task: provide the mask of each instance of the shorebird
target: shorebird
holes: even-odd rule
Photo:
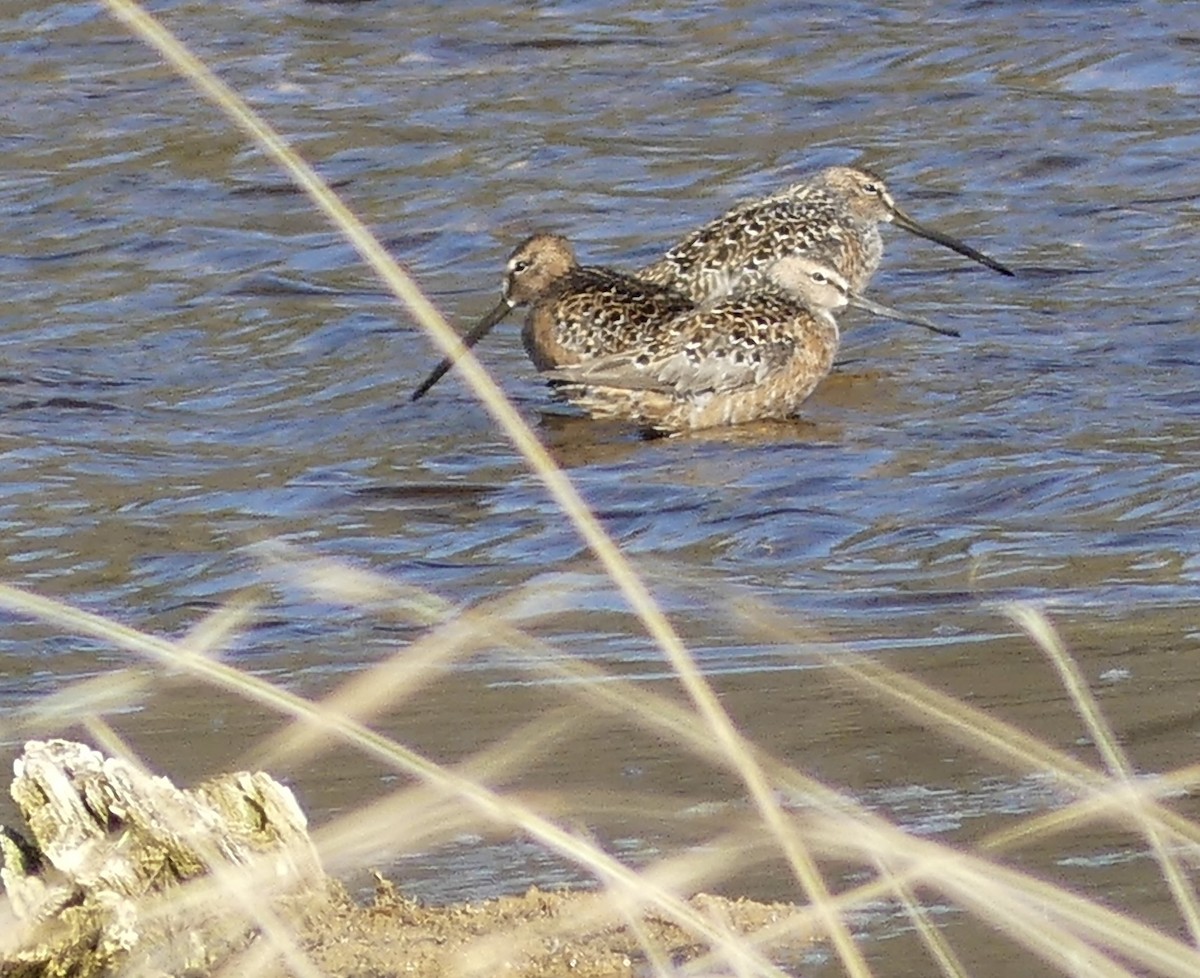
[[[636,274],[645,281],[676,289],[697,303],[718,297],[733,287],[743,287],[762,281],[767,268],[788,255],[805,255],[830,266],[844,278],[854,292],[862,292],[880,264],[883,245],[878,225],[890,222],[910,232],[944,246],[1007,276],[1015,274],[1006,266],[950,236],[917,222],[897,205],[882,178],[865,169],[835,166],[766,198],[743,203],[683,239],[658,260]]]
[[[548,371],[547,378],[560,383],[560,392],[595,418],[617,418],[663,433],[790,417],[830,371],[841,339],[834,312],[852,304],[880,316],[938,329],[925,320],[867,300],[851,290],[845,278],[828,265],[805,256],[792,255],[772,262],[763,273],[763,282],[748,288],[740,284],[734,294],[682,314],[645,335],[640,344],[623,352]]]
[[[580,266],[570,243],[559,235],[538,233],[519,244],[509,257],[500,301],[462,339],[470,349],[517,306],[531,306],[522,334],[524,348],[539,371],[580,363],[598,356],[617,353],[644,341],[660,324],[693,307],[691,301],[665,286],[655,285],[602,266]],[[423,396],[454,364],[444,358],[411,396],[414,401]]]

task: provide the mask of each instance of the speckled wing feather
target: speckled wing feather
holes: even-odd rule
[[[786,297],[769,293],[727,299],[709,309],[687,313],[667,323],[652,342],[641,349],[614,356],[601,357],[580,366],[557,370],[547,375],[552,379],[589,387],[608,387],[629,390],[651,390],[683,398],[708,392],[723,393],[760,386],[793,357],[797,341],[788,324],[808,312]]]
[[[765,270],[776,260],[791,254],[803,254],[826,263],[850,279],[854,277],[860,264],[873,260],[873,256],[854,254],[857,242],[879,237],[869,227],[858,227],[840,202],[827,193],[815,191],[805,194],[785,193],[740,205],[683,239],[659,260],[638,273],[640,279],[677,289],[697,302],[720,292],[732,278],[742,290],[762,281]]]
[[[555,290],[556,296],[550,299],[554,333],[560,346],[581,359],[588,359],[629,349],[639,344],[661,324],[692,308],[692,303],[671,288],[641,281],[636,278],[607,269],[584,266],[573,271]]]

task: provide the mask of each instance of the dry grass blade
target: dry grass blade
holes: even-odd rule
[[[1109,956],[1117,955],[1156,975],[1190,978],[1200,972],[1200,951],[1137,920],[1061,888],[969,853],[956,851],[905,834],[878,820],[856,824],[851,832],[844,821],[817,816],[805,829],[828,855],[867,861],[884,860],[894,871],[944,893],[991,924],[1000,927],[1068,973],[1075,973],[1079,961],[1088,961],[1096,974],[1133,974]]]
[[[980,841],[980,849],[998,852],[1023,844],[1030,844],[1054,835],[1078,829],[1082,825],[1102,819],[1124,827],[1130,825],[1130,811],[1136,809],[1145,817],[1147,811],[1152,811],[1157,824],[1173,845],[1200,849],[1200,827],[1157,803],[1159,799],[1185,791],[1200,783],[1200,769],[1194,765],[1176,772],[1131,782],[1114,781],[1091,789],[1085,796],[1057,810],[1029,818],[1012,827],[995,831]]]
[[[145,698],[151,686],[151,678],[144,670],[128,668],[115,670],[79,681],[0,718],[0,736],[11,738],[27,735],[32,732],[60,730],[76,722],[83,716],[129,710]]]
[[[857,686],[896,706],[925,725],[952,736],[982,753],[988,754],[1021,771],[1048,771],[1083,790],[1103,782],[1103,776],[1097,771],[1008,724],[968,706],[878,662],[842,649],[814,648],[826,665],[849,679]],[[775,641],[800,643],[796,638],[802,627],[761,602],[744,599],[730,607],[754,631]]]
[[[341,231],[389,287],[405,303],[445,355],[453,359],[468,382],[566,514],[663,651],[723,750],[733,759],[764,824],[778,840],[798,879],[817,905],[828,905],[828,892],[815,865],[779,807],[762,772],[755,765],[751,752],[700,673],[687,649],[638,576],[579,495],[569,478],[559,469],[518,413],[425,297],[363,225],[316,174],[252,109],[161,25],[131,0],[104,0],[111,12],[154,48],[277,161]],[[832,914],[828,920],[836,947],[854,978],[865,978],[870,973],[845,923]]]
[[[1125,783],[1132,783],[1135,772],[1072,657],[1068,653],[1050,623],[1040,611],[1030,606],[1015,605],[1008,608],[1008,615],[1028,633],[1053,664],[1113,777]],[[1135,799],[1125,811],[1136,823],[1149,843],[1178,908],[1191,935],[1193,943],[1200,946],[1200,909],[1195,892],[1171,850],[1163,831],[1149,812]]]
[[[38,618],[71,632],[91,636],[147,658],[168,669],[177,669],[281,713],[324,728],[367,754],[440,790],[446,797],[454,797],[488,821],[520,830],[595,875],[607,888],[626,893],[642,906],[652,906],[754,973],[783,978],[782,971],[742,942],[729,942],[711,923],[673,894],[652,885],[602,851],[541,817],[527,806],[502,797],[471,780],[451,772],[414,751],[337,714],[330,713],[296,695],[205,656],[197,655],[172,643],[43,596],[0,583],[0,606],[14,614]]]
[[[707,881],[716,880],[734,868],[744,869],[755,864],[755,857],[768,858],[776,855],[765,842],[762,834],[741,830],[710,840],[704,847],[713,851],[701,853],[692,852],[666,858],[641,871],[642,877],[672,892],[693,892]],[[628,923],[633,920],[640,905],[632,900],[633,894],[612,892],[603,898],[575,904],[569,919],[559,921],[557,934],[567,936],[590,933],[610,925],[615,907]],[[538,926],[522,926],[481,938],[473,949],[474,971],[487,972],[497,959],[533,950],[537,944],[545,940],[545,928]],[[730,960],[717,947],[704,957],[690,963],[689,970],[724,972],[735,967],[738,973],[745,973],[744,963]],[[760,939],[757,934],[727,938],[770,950],[779,943],[793,943],[797,934],[812,935],[816,926],[807,931],[800,931],[795,928],[778,928],[773,939]],[[644,946],[649,957],[653,960],[655,945]]]
[[[1086,811],[1087,817],[1108,816],[1118,822],[1128,803],[1126,793],[1135,790],[1150,799],[1157,794],[1173,792],[1200,779],[1200,766],[1194,766],[1151,781],[1140,782],[1134,786],[1116,783],[1095,792],[1087,798],[1059,812],[1024,822],[1012,829],[998,831],[980,840],[979,849],[996,852],[1034,836],[1064,829],[1057,817],[1076,808]],[[947,863],[955,859],[957,851],[929,842],[921,842],[926,848],[922,861],[910,861],[897,864],[888,860],[886,847],[881,844],[874,865],[888,865],[888,875],[842,892],[835,898],[842,913],[846,913],[894,895],[898,884],[906,887],[926,878],[936,879]],[[818,808],[826,822],[840,827],[840,834],[856,838],[866,829],[888,832],[899,831],[865,810],[856,810],[852,800],[843,799],[841,811],[832,811],[827,807]],[[766,929],[753,939],[767,946],[793,936],[817,933],[816,923],[810,911]],[[790,771],[771,769],[782,785],[794,785]],[[1191,829],[1184,838],[1195,848],[1200,827],[1184,822]],[[1046,883],[1043,898],[1052,905],[1055,889]],[[825,854],[845,858],[845,850],[839,843],[834,851]],[[1077,826],[1086,817],[1081,814],[1071,818],[1068,827]],[[698,968],[713,963],[709,957],[696,962]],[[1042,831],[1040,824],[1043,819],[1056,822]],[[806,830],[814,844],[818,844],[806,822]],[[984,914],[984,920],[991,921],[991,915]]]
[[[504,622],[505,611],[528,595],[544,590],[544,584],[531,584],[499,599],[455,613],[449,605],[428,592],[404,588],[405,602],[427,609],[441,608],[436,627],[386,660],[349,678],[321,702],[324,708],[367,722],[384,708],[393,709],[455,661],[517,637],[514,630]],[[324,742],[319,732],[297,722],[282,729],[249,754],[256,766],[271,766],[281,762],[294,763],[311,757]],[[304,586],[326,598],[335,593],[343,600],[351,600],[356,592],[347,583],[345,569],[335,561],[301,560],[297,555],[297,565],[304,569]],[[371,593],[373,605],[386,591],[386,582],[362,571],[350,571],[351,580],[364,585],[359,595]]]
[[[327,600],[347,604],[386,618],[421,625],[436,625],[453,617],[458,611],[456,606],[424,589],[404,584],[370,571],[351,566],[342,561],[314,556],[294,546],[275,540],[256,543],[245,549],[266,568],[285,577],[290,584],[309,590]]]
[[[132,749],[110,724],[100,716],[95,714],[88,714],[83,717],[81,722],[98,748],[112,757],[121,758],[136,769],[145,773],[145,767]]]
[[[950,946],[944,934],[933,925],[926,910],[921,906],[909,886],[893,874],[887,864],[880,862],[875,867],[882,881],[890,887],[916,929],[925,947],[945,978],[967,978],[967,972],[961,961]]]
[[[214,905],[226,907],[232,902],[245,920],[254,921],[260,937],[241,955],[236,954],[220,973],[230,973],[230,969],[251,962],[280,960],[287,963],[288,973],[299,978],[325,978],[300,947],[295,930],[282,920],[262,894],[270,890],[277,868],[271,860],[256,860],[240,866],[229,865],[215,851],[206,862],[211,875],[197,877],[176,888],[157,895],[153,906],[143,907],[145,919],[170,921],[182,917],[189,907],[201,911]],[[159,975],[161,971],[147,962],[143,968],[131,970],[133,974]],[[144,950],[146,958],[153,958],[155,950],[151,947]],[[187,834],[187,826],[178,826],[173,830]],[[245,970],[233,972],[252,976],[255,971]],[[135,953],[133,964],[140,964]]]
[[[357,852],[367,849],[378,858],[383,852],[395,852],[395,846],[380,842],[393,837],[395,825],[404,825],[403,847],[409,851],[421,848],[474,824],[469,813],[461,811],[461,806],[447,805],[444,793],[425,785],[398,791],[369,806],[356,808],[314,834],[326,861],[352,867]],[[565,705],[527,723],[508,737],[493,744],[455,767],[458,776],[493,788],[518,772],[527,764],[549,753],[554,742],[566,736],[576,736],[586,732],[587,720],[577,709]]]
[[[856,681],[870,675],[870,688],[888,690],[905,709],[940,728],[946,718],[966,743],[976,745],[970,733],[986,728],[990,744],[1000,756],[1024,771],[1029,764],[1038,770],[1052,768],[1086,797],[1056,812],[1034,818],[981,840],[981,847],[996,850],[1079,825],[1083,820],[1101,817],[1127,821],[1132,792],[1137,794],[1135,807],[1144,808],[1162,794],[1181,790],[1200,776],[1194,767],[1152,780],[1112,783],[1095,771],[1065,755],[1060,757],[1035,739],[875,664],[855,660],[855,667],[865,671],[851,673]],[[593,705],[669,737],[722,768],[727,760],[685,710],[640,686],[623,681],[581,682],[576,680],[609,678],[584,662],[565,662],[550,654],[537,655],[538,643],[511,626],[506,626],[508,639],[525,651],[533,650],[538,673],[571,681],[563,689]],[[854,812],[855,802],[759,752],[758,761],[777,785],[805,798],[831,814]],[[879,881],[838,895],[837,902],[840,912],[887,894],[913,877],[919,868],[914,865],[890,881]],[[1176,842],[1195,846],[1200,829],[1166,809],[1157,808],[1158,817]],[[948,949],[932,951],[948,969],[953,967]],[[785,929],[794,934],[801,921],[792,919]]]
[[[709,761],[740,775],[758,813],[811,901],[807,916],[814,929],[829,934],[845,968],[854,978],[870,978],[870,971],[845,922],[845,909],[867,893],[894,892],[905,903],[944,975],[962,975],[961,964],[930,924],[908,889],[911,881],[940,889],[1064,971],[1119,977],[1150,970],[1162,975],[1200,974],[1200,957],[1184,944],[1087,900],[974,856],[913,839],[860,811],[853,800],[758,751],[739,732],[647,587],[522,419],[421,291],[323,182],[244,102],[132,0],[104,0],[110,10],[158,50],[290,173],[382,277],[463,375],[568,517],[669,660],[701,718],[621,684],[573,689],[593,703],[664,731]],[[315,705],[220,662],[217,653],[251,614],[249,606],[231,606],[204,620],[181,642],[171,643],[39,597],[0,585],[0,606],[96,637],[228,690],[295,720],[283,738],[266,745],[280,757],[284,747],[306,749],[323,736],[345,742],[421,781],[423,788],[370,813],[382,830],[401,804],[418,804],[431,816],[423,831],[446,830],[446,810],[523,832],[593,873],[611,891],[595,903],[595,920],[621,919],[636,932],[647,905],[670,917],[724,954],[723,969],[745,975],[783,975],[755,947],[675,897],[675,889],[724,868],[720,860],[668,860],[637,875],[592,844],[557,825],[527,804],[501,796],[488,786],[517,770],[579,717],[571,711],[544,717],[452,771],[365,727],[363,720],[408,694],[455,656],[491,641],[529,650],[536,643],[484,607],[445,624],[456,610],[428,594],[406,593],[412,617],[438,629],[378,671],[348,684],[324,702]],[[1083,797],[1072,807],[1023,825],[1025,835],[1061,830],[1083,819],[1119,811],[1149,839],[1194,941],[1200,944],[1200,908],[1171,846],[1179,840],[1195,841],[1197,830],[1157,803],[1165,784],[1137,783],[1130,765],[1081,676],[1044,619],[1027,609],[1012,612],[1054,660],[1115,781],[1020,732],[866,660],[834,655],[828,663],[856,684],[1019,770],[1048,771]],[[128,672],[122,684],[81,684],[21,722],[59,722],[72,705],[93,713],[121,695],[139,696],[148,680]],[[294,973],[312,976],[312,967],[243,881],[217,873],[212,892],[235,894],[257,917]],[[878,883],[833,897],[817,857],[858,860],[881,871]],[[778,786],[804,792],[817,812],[805,835],[777,800]],[[368,577],[323,580],[331,568],[313,565],[314,583],[362,599]],[[120,738],[94,715],[84,721],[98,741],[124,753]],[[664,976],[675,970],[645,937],[652,970]],[[382,607],[399,593],[383,587],[372,598]],[[997,847],[1023,837],[1015,832],[984,842]],[[484,955],[478,969],[494,969],[495,956]]]
[[[1100,772],[1006,723],[954,700],[878,663],[847,654],[841,654],[830,659],[830,664],[855,682],[899,706],[922,722],[983,753],[1003,761],[1018,771],[1050,773],[1068,787],[1086,797],[1095,795],[1099,810],[1123,815],[1127,825],[1130,817],[1125,806],[1117,804],[1106,794],[1111,782]],[[1160,805],[1149,802],[1143,814],[1157,826],[1181,838],[1195,836],[1195,827]]]
[[[244,595],[230,600],[195,624],[181,640],[180,644],[192,653],[216,657],[222,648],[250,624],[257,609],[257,604]]]

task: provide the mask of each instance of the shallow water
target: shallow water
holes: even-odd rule
[[[897,3],[888,5],[703,4],[667,11],[582,2],[551,6],[310,4],[170,5],[166,20],[333,180],[453,320],[466,324],[494,303],[505,253],[534,227],[566,232],[588,261],[635,266],[738,199],[774,190],[814,166],[856,161],[881,169],[909,211],[1014,266],[1008,280],[892,228],[874,296],[963,331],[954,341],[898,325],[848,318],[842,366],[794,423],[655,442],[566,416],[534,378],[512,327],[498,329],[480,352],[627,551],[647,567],[683,633],[752,737],[922,831],[970,838],[971,822],[1051,803],[1037,785],[952,748],[930,757],[929,735],[848,693],[831,710],[823,670],[731,619],[730,595],[766,600],[845,648],[875,653],[1071,748],[1083,734],[1053,677],[994,604],[1019,598],[1047,603],[1140,765],[1157,770],[1193,760],[1200,590],[1200,334],[1197,306],[1200,15],[1184,4]],[[299,195],[201,100],[97,9],[58,3],[4,17],[0,87],[8,107],[0,204],[2,548],[8,578],[153,631],[178,634],[265,574],[243,546],[273,536],[392,575],[464,605],[566,572],[575,587],[566,611],[538,629],[582,659],[665,686],[666,667],[539,485],[454,375],[416,406],[404,400],[436,358],[427,341]],[[228,653],[237,664],[309,693],[383,658],[416,635],[278,583],[260,620]],[[274,721],[205,693],[166,690],[115,722],[159,768],[194,776],[232,764]],[[460,668],[388,729],[448,758],[480,746],[546,705],[494,658]],[[740,792],[646,741],[610,737],[600,762],[592,742],[565,746],[529,783],[676,794],[691,804],[736,805]],[[573,875],[525,846],[467,840],[398,864],[423,898],[476,896]],[[0,638],[0,709],[126,661],[109,650],[12,623]],[[351,762],[292,775],[316,824],[387,788],[372,767]],[[648,855],[687,840],[675,821],[597,819],[594,832]],[[1143,881],[1084,863],[1079,883],[1135,892]],[[737,882],[758,895],[788,895],[782,872]]]

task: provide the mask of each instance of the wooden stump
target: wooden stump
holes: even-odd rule
[[[222,775],[191,790],[179,790],[166,778],[150,776],[124,760],[109,758],[84,745],[63,740],[29,741],[15,764],[11,793],[28,827],[28,838],[8,827],[0,827],[1,880],[24,931],[14,947],[0,947],[0,976],[68,976],[84,978],[114,974],[136,960],[143,974],[175,975],[207,970],[211,964],[248,943],[256,929],[255,910],[268,898],[325,889],[326,881],[303,814],[290,791],[262,772]]]

